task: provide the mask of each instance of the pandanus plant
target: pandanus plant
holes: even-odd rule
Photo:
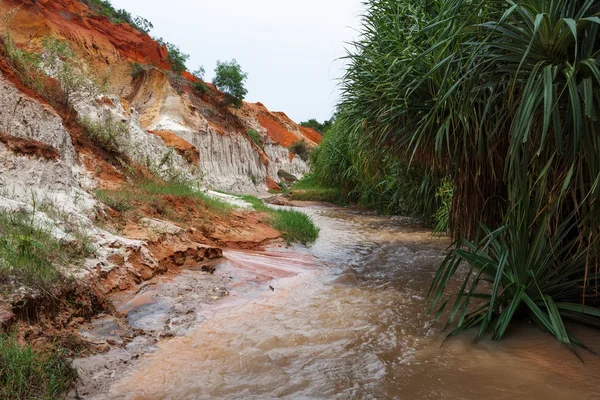
[[[499,340],[515,316],[525,316],[571,347],[579,342],[569,334],[563,321],[573,319],[600,326],[598,279],[600,216],[600,34],[600,5],[594,0],[440,0],[431,2],[386,0],[370,0],[363,22],[362,34],[348,57],[348,71],[342,83],[342,107],[346,126],[360,127],[361,143],[377,154],[384,150],[398,158],[449,176],[453,195],[449,219],[451,231],[460,239],[435,276],[430,293],[432,308],[440,319],[446,315],[453,334],[478,326],[477,340],[488,334]],[[447,297],[449,284],[462,264],[470,271],[457,292]]]

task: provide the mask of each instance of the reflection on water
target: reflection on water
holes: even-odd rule
[[[230,252],[219,269],[220,273],[234,275],[235,281],[248,283],[230,288],[232,296],[222,304],[204,311],[211,316],[188,336],[164,342],[157,353],[144,358],[137,370],[114,384],[110,393],[111,399],[213,399],[217,398],[254,399],[288,398],[299,399],[510,399],[600,399],[600,357],[584,354],[585,364],[549,336],[530,326],[518,327],[502,342],[483,342],[471,347],[472,337],[462,336],[442,344],[443,335],[424,312],[428,285],[448,243],[445,239],[432,238],[429,232],[407,222],[331,208],[310,209],[322,230],[320,238],[308,254],[252,253]],[[575,327],[579,338],[596,350],[600,350],[597,332]]]

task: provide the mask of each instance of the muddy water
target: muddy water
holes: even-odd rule
[[[274,398],[309,399],[600,399],[600,357],[582,353],[585,364],[545,334],[530,326],[514,330],[503,342],[485,342],[471,347],[472,335],[455,338],[441,346],[442,334],[437,326],[430,326],[430,319],[424,312],[428,284],[448,245],[445,240],[432,238],[429,232],[407,221],[388,219],[339,209],[314,207],[309,210],[322,230],[320,238],[310,250],[276,251],[261,253],[229,252],[217,271],[231,278],[230,297],[202,310],[204,321],[185,336],[162,342],[157,352],[142,359],[135,369],[111,385],[110,399],[270,399]],[[584,328],[574,327],[578,337],[591,347],[600,350],[600,335]]]

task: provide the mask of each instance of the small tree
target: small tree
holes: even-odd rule
[[[243,104],[242,102],[248,92],[244,86],[245,81],[247,80],[248,74],[243,72],[240,66],[234,58],[231,62],[225,62],[217,61],[217,66],[215,69],[215,77],[213,80],[213,84],[226,94],[226,104],[232,104],[239,108]]]
[[[205,73],[205,69],[204,66],[199,66],[199,68],[193,72],[193,76],[201,80],[204,80]]]
[[[174,73],[180,74],[187,70],[186,63],[189,60],[190,56],[182,52],[179,47],[171,43],[167,42],[162,38],[154,38],[158,44],[167,48],[168,53],[167,60],[171,66]]]

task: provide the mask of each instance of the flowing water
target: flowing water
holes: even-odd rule
[[[230,297],[202,310],[204,322],[186,336],[163,342],[156,353],[145,357],[134,371],[114,383],[110,391],[110,399],[516,399],[600,399],[600,357],[582,352],[583,362],[548,335],[528,325],[513,329],[502,342],[483,341],[471,346],[472,335],[459,336],[442,344],[443,334],[425,312],[425,299],[432,276],[443,257],[449,241],[432,237],[429,231],[407,220],[387,218],[335,208],[313,207],[308,210],[321,228],[321,236],[311,249],[279,250],[260,253],[229,251],[216,271],[231,278]],[[600,341],[598,333],[581,327],[572,327],[578,337],[593,349],[600,350]]]

